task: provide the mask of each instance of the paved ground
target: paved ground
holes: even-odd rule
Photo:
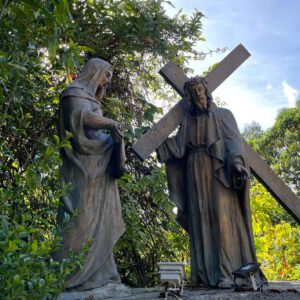
[[[300,281],[281,281],[279,282],[270,282],[268,286],[264,287],[263,292],[235,292],[229,289],[228,290],[200,288],[194,289],[188,288],[184,291],[183,296],[177,298],[172,296],[168,297],[168,300],[212,300],[254,300],[258,299],[281,300],[300,300]],[[96,289],[91,291],[62,293],[60,300],[95,300],[104,299],[111,300],[115,299],[122,300],[160,300],[165,298],[158,298],[162,290],[159,288],[151,288],[131,289],[121,285],[114,285],[112,284],[103,289]],[[113,297],[109,296],[113,293]]]

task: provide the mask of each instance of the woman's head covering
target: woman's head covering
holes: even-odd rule
[[[81,89],[92,96],[95,97],[95,95],[99,86],[99,82],[102,75],[104,73],[108,70],[112,70],[112,66],[107,62],[101,59],[97,58],[94,58],[89,60],[83,68],[81,72],[78,76],[68,87],[68,89],[71,88],[77,88]]]

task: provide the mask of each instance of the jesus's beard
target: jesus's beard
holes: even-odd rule
[[[207,114],[209,111],[208,104],[206,108],[201,108],[193,103],[190,108],[190,112],[191,116],[198,116],[203,114]]]

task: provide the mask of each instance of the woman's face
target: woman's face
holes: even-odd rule
[[[112,69],[107,69],[106,71],[101,74],[99,81],[99,85],[96,92],[96,99],[100,101],[103,97],[107,86],[108,86],[111,81],[113,73]]]

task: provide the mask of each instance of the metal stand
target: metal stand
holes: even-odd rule
[[[184,285],[186,276],[185,273],[184,267],[185,263],[177,262],[158,262],[158,266],[160,270],[159,272],[161,284],[165,287],[164,293],[161,294],[161,297],[164,297],[165,300],[172,298],[178,299],[182,299],[181,297],[183,294]]]

